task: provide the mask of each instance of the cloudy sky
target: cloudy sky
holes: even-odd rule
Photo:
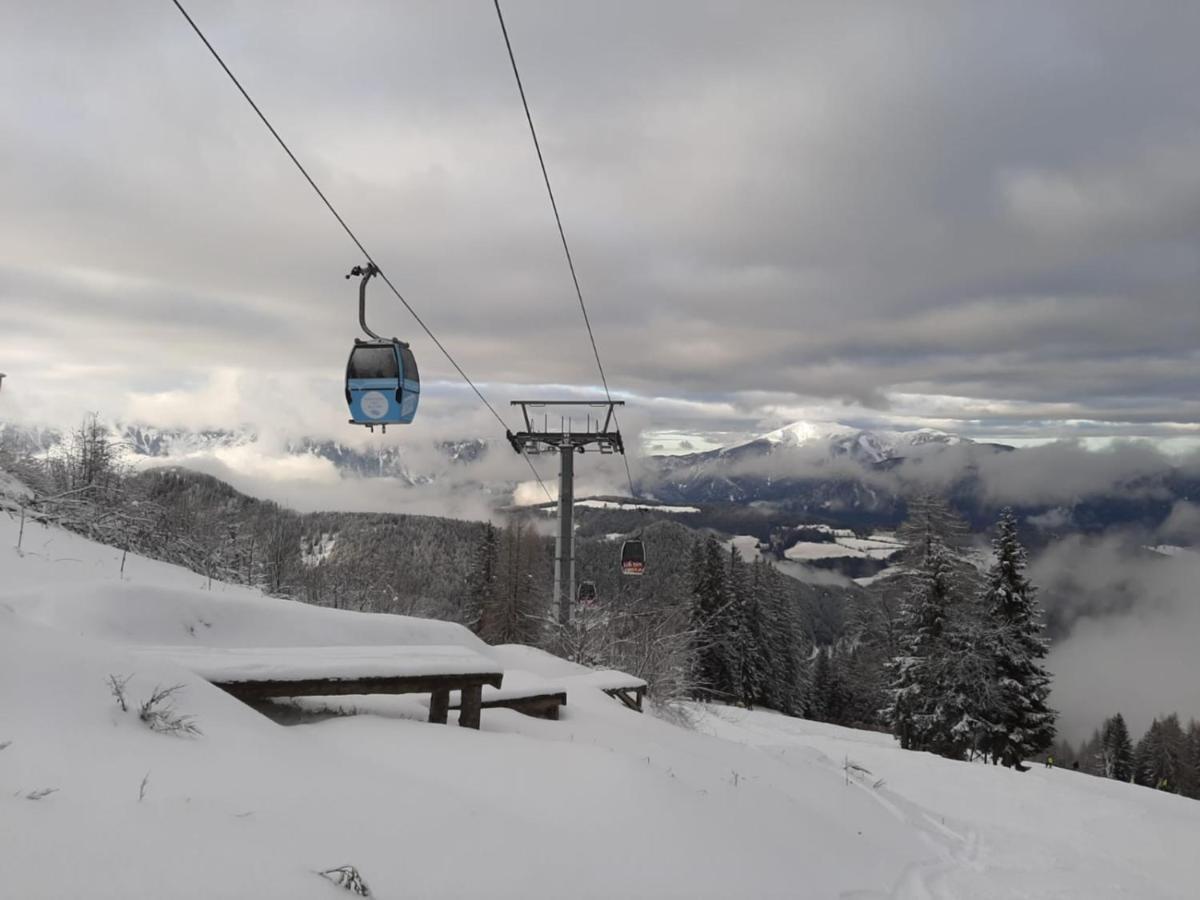
[[[1200,439],[1200,85],[1200,6],[1193,3],[632,3],[507,1],[505,11],[612,387],[629,402],[628,428],[688,435],[751,432],[801,418],[944,428],[980,437],[1145,436],[1183,446]],[[85,411],[166,425],[231,425],[349,438],[340,377],[356,327],[354,284],[341,277],[360,257],[168,1],[123,3],[0,0],[0,372],[0,417],[63,423]],[[514,396],[595,391],[598,380],[490,2],[236,2],[191,0],[190,11],[398,286],[500,411]],[[492,421],[398,304],[380,291],[373,306],[377,329],[413,340],[426,386],[419,426],[427,434],[492,434]]]

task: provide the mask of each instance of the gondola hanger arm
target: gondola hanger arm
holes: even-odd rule
[[[375,332],[368,326],[365,318],[366,298],[366,285],[370,278],[381,273],[378,267],[375,263],[369,261],[366,265],[355,265],[345,277],[348,279],[352,277],[360,277],[359,300],[359,316],[360,326],[367,335],[376,340],[388,340]],[[393,337],[392,341],[408,348],[408,344]]]

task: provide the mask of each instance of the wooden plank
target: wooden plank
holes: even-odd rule
[[[438,675],[348,679],[316,679],[285,681],[262,680],[264,681],[212,682],[218,687],[245,702],[284,697],[344,695],[351,694],[384,694],[431,693],[436,690],[460,690],[473,687],[478,691],[484,683],[499,688],[504,674],[497,672],[456,675]]]
[[[459,726],[480,729],[480,716],[482,687],[477,684],[463,687],[461,691],[461,709],[459,717]]]
[[[567,692],[555,692],[551,693],[488,700],[481,702],[481,708],[508,708],[528,716],[553,720],[557,720],[559,716],[559,708],[567,703]]]
[[[619,700],[628,708],[639,713],[643,712],[642,703],[642,699],[646,691],[645,685],[639,685],[625,688],[619,688],[605,689],[605,693]],[[630,691],[635,692],[635,696],[630,696]]]
[[[562,693],[541,695],[532,697],[518,698],[508,701],[497,701],[495,705],[502,705],[528,716],[552,720],[558,720],[560,707],[566,704],[566,693]]]
[[[449,701],[449,691],[445,689],[437,689],[432,692],[430,704],[429,717],[428,721],[432,723],[447,724]]]

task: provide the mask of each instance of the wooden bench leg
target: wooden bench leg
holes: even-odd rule
[[[449,689],[440,689],[432,691],[430,702],[429,722],[433,723],[444,724],[447,722],[449,701]]]
[[[459,726],[479,729],[482,692],[482,685],[477,684],[461,688],[461,709],[459,717]]]

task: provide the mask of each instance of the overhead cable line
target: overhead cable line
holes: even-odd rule
[[[612,399],[590,320],[552,187],[547,168],[530,110],[501,8],[499,0],[493,0],[512,68],[544,181],[578,301],[607,399],[611,403]],[[621,453],[627,475],[631,496],[636,497],[627,455]],[[613,409],[614,424],[620,429]]]
[[[270,122],[183,6],[179,0],[171,0],[175,6],[263,123],[347,235],[367,260],[376,267],[379,276],[430,339],[446,358],[483,404],[505,430],[509,431],[508,425],[459,364],[404,297],[368,251]],[[527,454],[521,453],[549,501],[553,502],[553,498]]]

